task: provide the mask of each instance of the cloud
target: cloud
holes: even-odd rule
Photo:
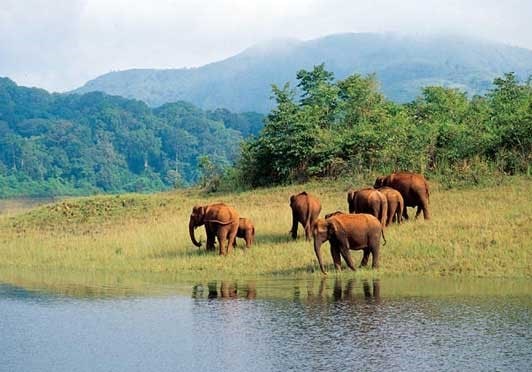
[[[529,1],[512,0],[504,2],[491,0],[453,1],[418,0],[376,0],[372,1],[334,0],[325,1],[311,0],[205,0],[191,1],[169,0],[149,1],[127,0],[28,0],[24,1],[4,0],[0,3],[0,75],[11,77],[19,83],[59,91],[72,89],[101,74],[114,70],[133,68],[171,68],[200,65],[230,56],[256,43],[276,38],[309,39],[337,32],[396,32],[420,34],[435,33],[465,34],[532,48],[532,25],[529,21],[532,5]]]

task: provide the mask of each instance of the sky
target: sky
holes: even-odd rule
[[[66,91],[79,87],[87,81],[107,72],[135,68],[174,68],[199,66],[231,56],[255,44],[281,38],[308,40],[335,33],[354,32],[394,32],[424,36],[434,34],[466,35],[532,49],[532,0],[439,0],[199,0],[0,0],[0,76],[9,77],[20,85],[41,87],[51,91]]]

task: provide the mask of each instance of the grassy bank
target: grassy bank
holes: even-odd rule
[[[116,273],[165,273],[191,278],[224,278],[285,275],[299,276],[320,275],[311,243],[302,240],[292,241],[287,234],[292,222],[288,201],[290,195],[304,189],[317,195],[323,203],[323,213],[346,209],[345,193],[350,185],[346,182],[324,182],[312,184],[265,189],[236,194],[208,195],[192,190],[146,195],[103,196],[63,200],[59,203],[46,205],[16,215],[0,216],[0,268],[36,270],[106,271]],[[500,186],[456,190],[442,190],[433,182],[431,197],[432,221],[419,220],[388,228],[385,232],[388,244],[382,248],[381,267],[378,271],[360,270],[356,274],[345,272],[346,276],[426,275],[431,276],[519,277],[529,279],[532,275],[530,262],[532,227],[530,190],[532,182],[524,177],[506,178]],[[242,240],[232,256],[222,257],[193,246],[188,236],[188,218],[193,205],[209,203],[221,200],[236,207],[240,214],[254,220],[257,232],[256,243],[250,250],[244,250]],[[323,247],[331,275],[332,267],[328,247]],[[362,253],[353,251],[352,255],[359,262]],[[196,231],[205,240],[204,229]]]

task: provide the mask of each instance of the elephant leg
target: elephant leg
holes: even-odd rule
[[[395,212],[395,208],[391,207],[390,206],[390,211],[389,209],[387,219],[386,226],[390,225],[393,221],[393,219]]]
[[[422,206],[423,215],[425,220],[429,220],[430,218],[430,216],[428,206],[428,200],[422,200]]]
[[[306,241],[310,241],[311,239],[312,234],[311,227],[313,224],[310,220],[305,226],[305,235]]]
[[[340,245],[340,252],[345,261],[346,261],[347,265],[351,270],[356,271],[353,261],[348,248],[346,246],[342,245]]]
[[[249,231],[246,234],[246,239],[245,237],[246,244],[246,248],[250,248],[252,244],[253,240],[252,233],[253,232]]]
[[[379,266],[379,245],[375,245],[371,250],[372,256],[372,268],[378,268]],[[380,237],[379,238],[380,240]]]
[[[403,210],[403,214],[402,214],[404,219],[406,220],[410,219],[409,218],[407,210],[407,207],[405,206]]]
[[[370,249],[368,248],[364,248],[363,251],[363,257],[361,261],[360,266],[363,267],[367,266],[368,261],[369,259]]]
[[[331,255],[333,259],[334,265],[336,270],[341,271],[341,257],[340,250],[337,243],[332,243],[331,241],[330,245]]]
[[[293,210],[292,213],[293,220],[292,224],[291,233],[292,239],[297,239],[298,221],[296,213]]]
[[[215,249],[214,245],[215,243],[215,234],[213,230],[209,227],[206,224],[205,226],[207,238],[206,247],[207,252],[208,251],[214,251]]]
[[[235,244],[236,240],[236,236],[238,231],[238,225],[235,225],[232,230],[228,231],[228,242],[227,249],[228,253],[231,253]],[[230,228],[230,226],[227,227]]]
[[[415,219],[417,219],[420,214],[422,210],[422,207],[420,206],[418,206],[417,209],[415,216]]]
[[[398,207],[396,212],[395,215],[395,222],[399,224],[401,224],[402,220],[402,216],[401,212],[400,207]]]
[[[226,255],[227,253],[228,247],[224,244],[227,239],[227,233],[228,231],[222,227],[220,227],[217,232],[217,236],[219,244],[219,254],[222,255]]]

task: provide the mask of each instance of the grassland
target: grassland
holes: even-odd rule
[[[20,212],[0,216],[0,270],[15,271],[64,271],[124,274],[161,274],[190,279],[248,278],[260,276],[321,276],[311,244],[301,238],[293,242],[289,236],[291,217],[288,201],[290,195],[304,189],[318,196],[323,204],[322,215],[331,211],[346,209],[345,191],[351,186],[360,187],[365,185],[350,185],[348,181],[328,182],[264,189],[232,194],[206,194],[194,189],[149,195],[130,194],[69,199]],[[431,205],[432,217],[430,221],[418,220],[387,228],[385,232],[388,243],[381,249],[381,269],[376,271],[363,269],[354,273],[344,270],[342,276],[380,277],[401,275],[531,278],[532,274],[530,262],[532,227],[531,179],[522,177],[507,177],[501,185],[457,190],[445,190],[432,182]],[[244,250],[242,240],[232,255],[223,257],[192,246],[188,234],[188,218],[193,205],[209,203],[221,200],[232,205],[244,216],[252,218],[257,229],[256,243],[250,250]],[[323,248],[329,271],[333,274],[332,263],[327,246]],[[361,251],[353,252],[354,259],[360,260]],[[205,240],[203,228],[196,231]]]

